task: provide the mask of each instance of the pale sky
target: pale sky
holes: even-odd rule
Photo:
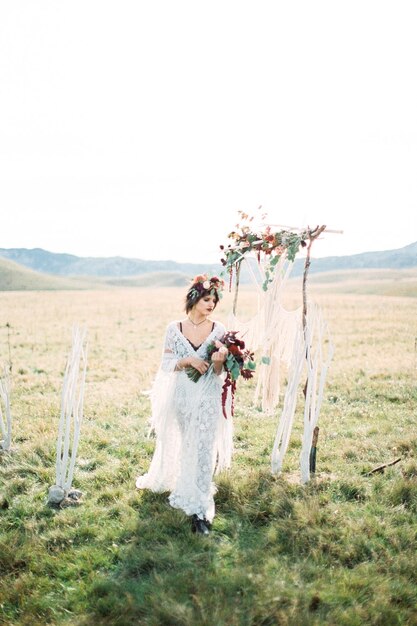
[[[37,247],[84,256],[114,256],[210,263],[220,260],[218,245],[227,242],[227,235],[238,220],[238,209],[253,215],[261,204],[271,223],[302,227],[324,224],[344,234],[328,234],[314,244],[316,257],[402,247],[417,240],[417,5],[416,1],[353,0],[220,1],[178,0],[0,0],[0,247]]]

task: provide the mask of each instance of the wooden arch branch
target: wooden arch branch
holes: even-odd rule
[[[305,330],[306,326],[307,306],[307,277],[311,262],[311,248],[314,241],[319,237],[322,232],[326,230],[326,225],[321,225],[323,226],[318,226],[313,230],[308,229],[308,238],[307,251],[306,258],[304,266],[303,281],[302,285],[303,305],[303,329]]]
[[[307,277],[311,262],[311,249],[314,241],[319,237],[322,232],[326,230],[326,225],[318,226],[313,230],[308,229],[308,239],[307,250],[304,268],[302,287],[303,310],[302,315],[303,331],[306,344],[306,359],[309,359],[309,349],[307,346]],[[314,429],[313,439],[311,443],[309,464],[310,462],[310,472],[314,474],[316,469],[316,457],[317,443],[319,435],[319,428],[317,425]],[[304,399],[307,401],[308,375],[303,390]],[[310,410],[309,413],[309,421],[311,421],[312,417]]]

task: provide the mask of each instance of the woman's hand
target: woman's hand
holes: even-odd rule
[[[227,354],[227,351],[226,353],[222,353],[217,351],[213,353],[211,359],[213,363],[219,363],[223,364],[225,362]]]
[[[220,374],[222,372],[223,366],[224,363],[227,357],[228,351],[223,345],[219,350],[213,353],[211,359],[214,366],[214,369],[216,374]]]
[[[208,369],[210,364],[208,362],[197,357],[189,357],[187,365],[184,367],[192,367],[196,369],[200,374],[204,374],[207,370]]]

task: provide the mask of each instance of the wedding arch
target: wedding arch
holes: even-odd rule
[[[261,355],[254,401],[260,405],[265,413],[271,414],[278,408],[282,385],[282,370],[286,371],[286,388],[271,457],[271,468],[273,473],[281,472],[284,458],[289,444],[296,408],[299,388],[303,379],[304,419],[300,463],[301,483],[307,483],[315,469],[315,455],[318,432],[318,424],[327,373],[334,351],[327,324],[318,305],[307,301],[307,278],[311,260],[311,246],[323,232],[341,232],[328,230],[325,225],[303,228],[266,224],[264,215],[258,225],[254,218],[239,210],[241,222],[227,237],[232,242],[222,247],[224,272],[229,274],[229,290],[234,290],[233,305],[227,325],[244,335],[247,347]],[[283,296],[297,254],[302,248],[306,249],[302,287],[302,306],[290,311],[284,307]],[[248,320],[244,321],[238,317],[238,300],[242,269],[249,276],[258,296],[258,311]]]

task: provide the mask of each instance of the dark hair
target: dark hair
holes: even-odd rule
[[[214,302],[216,307],[219,300],[219,295],[217,290],[212,288],[208,289],[204,289],[201,283],[197,283],[192,286],[188,291],[185,298],[185,310],[187,314],[191,311],[193,307],[197,304],[199,300],[207,296],[214,296]]]

